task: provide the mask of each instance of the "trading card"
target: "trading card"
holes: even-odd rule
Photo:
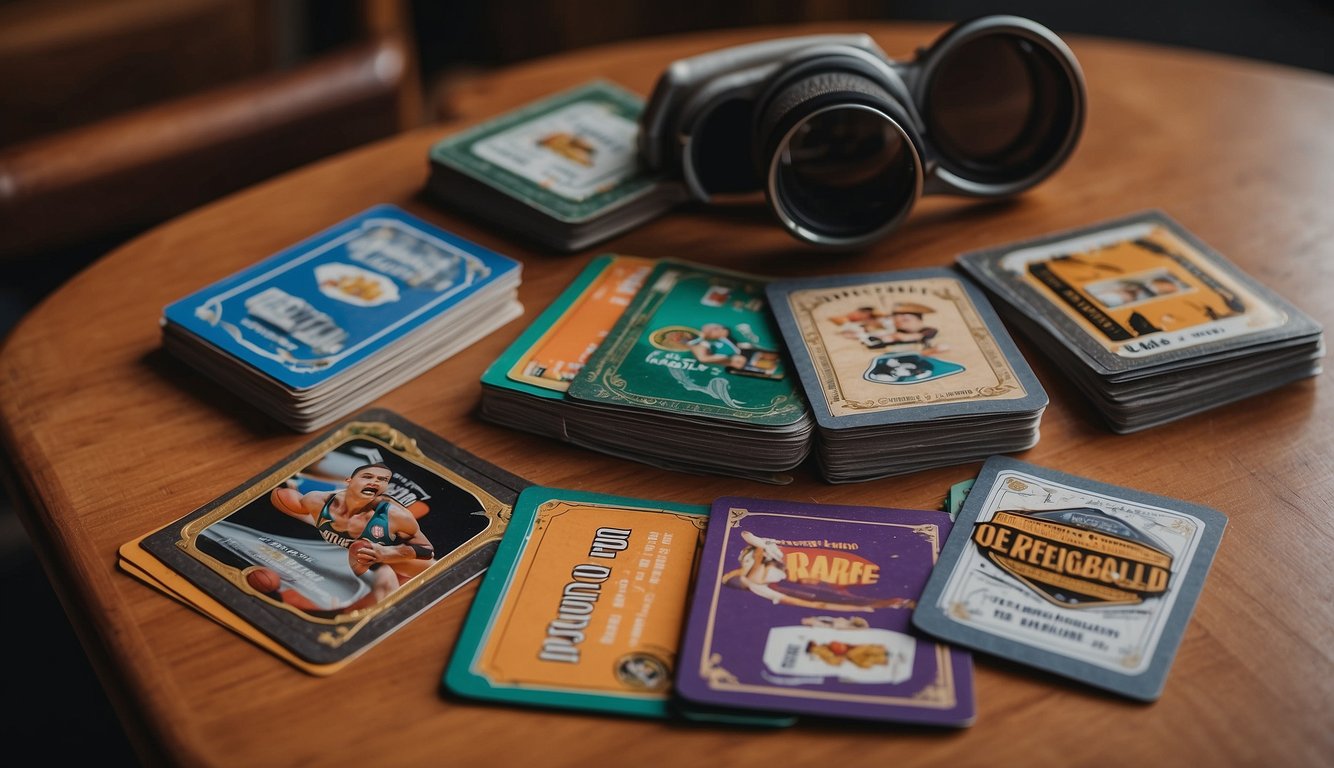
[[[642,289],[569,388],[568,395],[577,400],[716,418],[759,425],[789,425],[804,418],[808,408],[785,361],[780,340],[764,299],[764,278],[674,261],[662,261],[649,274]]]
[[[1254,280],[1161,211],[1148,211],[1081,229],[960,256],[957,263],[984,284],[1018,306],[1031,309],[1026,314],[1049,329],[1070,348],[1105,371],[1119,371],[1214,353],[1231,347],[1251,345],[1309,332],[1315,325],[1295,308]]]
[[[500,539],[512,504],[526,482],[445,442],[388,411],[372,409],[334,428],[279,464],[173,524],[145,537],[139,546],[230,613],[279,644],[306,665],[331,665],[355,656],[486,569]]]
[[[776,281],[768,286],[768,297],[821,428],[834,429],[927,420],[944,415],[1038,412],[1047,404],[1046,394],[983,295],[952,269],[926,269],[884,273]]]
[[[1137,699],[1157,700],[1227,523],[1223,514],[1208,508],[1064,474],[1003,457],[988,459],[968,497],[914,616],[915,625],[936,637],[1004,657]]]
[[[163,321],[184,329],[213,347],[249,365],[291,390],[304,391],[350,370],[442,314],[456,308],[495,282],[517,279],[519,263],[442,230],[391,205],[379,205],[164,308]]]
[[[583,221],[653,192],[658,179],[645,173],[637,158],[638,120],[644,104],[639,96],[607,81],[595,81],[542,100],[442,140],[431,149],[431,159],[477,179],[558,220],[568,222]]]
[[[575,280],[483,374],[482,383],[492,386],[516,390],[550,399],[561,399],[573,380],[633,299],[656,261],[650,259],[614,254],[606,254],[593,259]]]
[[[922,636],[911,627],[910,616],[951,525],[944,512],[824,505],[726,496],[714,502],[687,623],[676,681],[680,696],[695,703],[832,717],[962,726],[970,724],[975,715],[970,654]]]
[[[610,496],[534,486],[522,494],[492,567],[480,587],[445,675],[446,687],[463,696],[499,701],[654,717],[668,716],[677,651],[694,562],[707,520],[707,507]]]
[[[352,656],[329,664],[312,664],[298,657],[228,609],[225,605],[215,600],[141,549],[139,544],[146,535],[121,546],[118,567],[128,574],[182,604],[198,612],[299,669],[316,676],[328,676],[340,670],[352,661]]]
[[[976,480],[965,480],[951,486],[948,493],[945,511],[949,514],[951,521],[956,521],[968,493]]]

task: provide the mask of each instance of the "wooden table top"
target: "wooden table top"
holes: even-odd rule
[[[815,31],[871,32],[890,55],[905,56],[944,25],[850,24],[719,32],[576,52],[490,74],[454,94],[459,122],[426,128],[309,167],[174,220],[106,256],[33,311],[9,337],[0,356],[0,429],[31,508],[23,511],[48,569],[136,745],[148,762],[199,765],[365,765],[478,764],[576,765],[717,763],[737,766],[837,761],[847,766],[996,764],[1063,765],[1317,765],[1334,755],[1331,633],[1334,629],[1334,399],[1328,374],[1135,436],[1106,431],[1067,380],[1023,338],[1018,341],[1051,396],[1039,444],[1018,458],[1071,473],[1213,507],[1229,515],[1230,524],[1160,700],[1147,706],[980,655],[975,658],[978,716],[967,730],[815,723],[761,732],[476,704],[442,694],[440,680],[477,582],[447,598],[330,678],[313,678],[116,570],[117,546],[190,512],[285,456],[309,438],[286,430],[161,351],[157,321],[165,304],[370,206],[389,202],[523,262],[525,315],[378,402],[488,460],[543,485],[700,504],[726,494],[775,495],[776,487],[721,478],[689,478],[483,423],[475,417],[480,374],[597,252],[681,257],[774,276],[858,272],[950,264],[958,253],[1158,207],[1329,328],[1334,320],[1334,78],[1277,66],[1156,47],[1076,37],[1069,40],[1085,71],[1090,99],[1086,134],[1067,167],[1011,204],[928,199],[896,235],[862,252],[841,256],[814,253],[788,237],[761,209],[682,209],[608,243],[571,256],[545,252],[423,199],[429,145],[461,126],[598,75],[644,94],[671,59],[743,41]],[[780,494],[793,500],[937,508],[950,485],[977,473],[974,463],[859,484],[831,486],[804,468]]]

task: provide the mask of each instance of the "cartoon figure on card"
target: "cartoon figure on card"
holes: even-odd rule
[[[938,358],[939,354],[948,350],[948,346],[940,342],[938,329],[928,324],[925,317],[935,311],[930,307],[916,302],[895,302],[888,313],[868,306],[861,307],[842,317],[831,318],[839,327],[840,335],[856,339],[869,349],[887,349],[894,350],[872,358],[864,375],[865,380],[887,384],[910,384],[937,379],[966,370],[963,365]]]
[[[698,330],[681,326],[670,326],[658,329],[648,336],[654,349],[646,361],[665,368],[671,377],[686,391],[703,393],[731,407],[741,407],[746,404],[732,395],[730,376],[742,376],[773,379],[784,378],[778,351],[759,346],[758,338],[747,323],[737,324],[736,333],[723,324],[711,322],[702,325]]]
[[[695,337],[686,341],[686,348],[701,362],[722,366],[727,374],[753,376],[780,380],[783,376],[780,366],[780,357],[778,351],[762,347],[749,324],[745,323],[738,324],[736,330],[742,341],[734,340],[732,331],[720,323],[705,323]]]
[[[851,593],[847,588],[855,579],[851,576],[820,578],[808,574],[808,578],[797,578],[789,572],[789,554],[810,560],[809,553],[795,551],[788,553],[776,540],[758,536],[748,531],[740,531],[740,535],[747,544],[738,555],[739,567],[722,575],[722,582],[725,586],[744,589],[777,605],[787,605],[831,611],[872,612],[879,608],[914,608],[916,601],[906,598],[871,599]],[[858,562],[861,580],[875,583],[877,566]],[[810,569],[813,574],[818,566]]]
[[[830,318],[838,327],[838,333],[842,336],[860,341],[867,349],[878,349],[911,345],[923,354],[933,355],[948,348],[935,342],[939,330],[926,324],[925,316],[934,313],[934,309],[918,303],[908,302],[896,302],[887,313],[872,306],[862,306],[844,315]]]
[[[702,326],[698,335],[686,343],[687,349],[701,362],[721,365],[727,368],[742,368],[745,364],[746,358],[742,353],[741,348],[732,340],[730,329],[718,323],[707,323]]]

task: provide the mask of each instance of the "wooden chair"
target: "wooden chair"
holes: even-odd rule
[[[234,191],[325,156],[393,134],[418,124],[421,106],[413,39],[404,2],[359,1],[360,38],[341,48],[286,71],[277,71],[118,115],[0,149],[0,260],[40,260],[63,249],[124,237]]]

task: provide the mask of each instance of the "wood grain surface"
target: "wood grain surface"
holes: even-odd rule
[[[828,26],[722,32],[632,43],[555,57],[487,76],[451,96],[461,122],[423,129],[317,164],[174,220],[100,260],[36,309],[9,338],[0,357],[0,429],[31,507],[25,513],[53,578],[145,762],[190,765],[814,765],[872,766],[975,765],[1327,765],[1334,751],[1331,633],[1334,628],[1334,412],[1328,374],[1147,432],[1122,437],[1105,430],[1063,375],[1022,338],[1019,342],[1051,397],[1039,444],[1018,458],[1071,473],[1210,506],[1229,515],[1230,524],[1160,701],[1143,705],[986,656],[976,657],[978,720],[964,731],[820,721],[768,732],[481,705],[442,693],[440,679],[476,584],[444,600],[331,678],[312,678],[116,570],[116,547],[204,504],[306,442],[160,351],[158,321],[163,305],[376,203],[390,202],[524,263],[524,316],[377,402],[494,463],[544,485],[692,503],[728,494],[777,495],[794,500],[936,508],[951,484],[975,475],[977,463],[837,487],[802,469],[791,487],[681,476],[482,423],[475,417],[480,374],[597,252],[680,257],[778,276],[870,271],[949,264],[957,253],[1159,207],[1329,328],[1334,318],[1334,79],[1230,58],[1085,38],[1071,38],[1091,91],[1087,132],[1067,167],[1013,203],[924,200],[900,232],[863,252],[840,256],[816,253],[786,236],[763,209],[688,207],[585,253],[556,256],[428,202],[422,196],[429,145],[462,126],[591,77],[606,77],[645,94],[669,60],[735,42],[814,31],[870,31],[891,55],[907,55],[943,28],[939,25]]]

